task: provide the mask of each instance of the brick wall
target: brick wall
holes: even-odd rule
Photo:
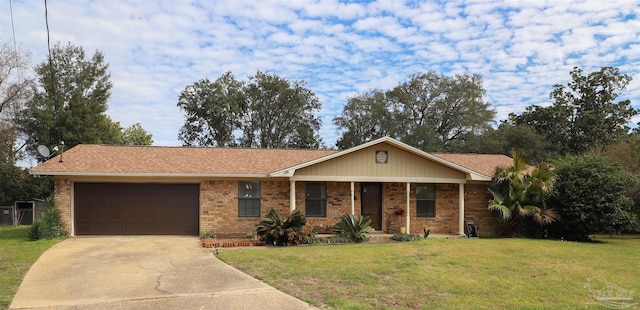
[[[399,233],[401,227],[406,227],[406,214],[404,213],[406,210],[406,183],[399,183],[396,182],[392,183],[383,183],[382,192],[383,190],[383,207],[382,228],[383,232],[390,233]]]
[[[72,183],[69,179],[60,177],[54,177],[54,196],[56,208],[60,210],[61,217],[63,224],[64,228],[67,232],[71,233],[72,214],[71,209],[71,187]]]
[[[247,218],[238,216],[238,206],[237,199],[238,193],[237,180],[206,180],[201,183],[200,201],[201,207],[200,232],[212,231],[223,237],[242,237],[249,231],[255,231],[255,226],[262,218]],[[327,182],[327,217],[307,217],[307,223],[311,226],[332,226],[336,224],[342,215],[351,213],[351,195],[349,182]],[[261,217],[265,215],[268,210],[273,208],[282,214],[288,214],[290,209],[289,204],[289,181],[261,181]],[[305,182],[296,182],[296,206],[304,215],[305,211]],[[360,201],[355,200],[355,213],[360,215]],[[355,185],[356,195],[359,195],[359,183]]]
[[[351,195],[350,182],[326,182],[327,198],[326,207],[327,217],[307,217],[307,223],[311,226],[333,226],[339,221],[341,216],[345,214],[351,214]],[[305,182],[296,182],[296,206],[305,214]],[[360,214],[360,205],[358,200],[356,200],[354,206],[355,213],[356,215]],[[359,193],[359,184],[355,187],[355,192]]]
[[[255,226],[267,212],[269,209],[273,208],[282,214],[289,214],[289,183],[276,181],[261,181],[261,217],[238,217],[238,180],[206,180],[201,182],[200,199],[200,233],[211,231],[216,233],[222,237],[243,237],[248,231],[255,231]]]
[[[411,185],[411,233],[422,233],[424,228],[431,230],[431,233],[438,234],[457,234],[459,231],[458,225],[459,211],[459,184],[436,184],[436,217],[416,217],[415,184]],[[481,235],[490,235],[494,233],[492,227],[495,223],[492,213],[487,208],[491,196],[487,189],[487,184],[465,184],[464,188],[465,204],[465,220],[474,220],[476,224],[480,229]]]
[[[200,232],[213,231],[222,236],[242,237],[247,231],[255,231],[255,226],[261,219],[238,217],[237,202],[237,180],[208,180],[201,183],[201,217]],[[411,184],[410,207],[411,233],[421,234],[425,228],[436,234],[458,234],[458,214],[459,184],[436,184],[436,217],[416,217],[415,184]],[[406,210],[406,183],[393,182],[383,184],[383,232],[390,233],[400,232],[400,227],[406,227],[406,216],[396,214],[397,210]],[[327,182],[327,217],[307,217],[307,223],[312,226],[331,226],[339,221],[340,216],[351,213],[351,195],[349,182]],[[493,216],[487,207],[490,196],[485,184],[465,184],[465,219],[473,219],[480,228],[482,234],[492,233]],[[289,214],[289,181],[262,181],[261,186],[261,216],[263,216],[272,207],[282,214]],[[305,214],[305,182],[296,182],[296,206]],[[355,183],[355,215],[360,214],[360,183]]]
[[[289,181],[261,181],[261,217],[238,217],[238,180],[203,180],[200,187],[200,232],[212,231],[217,233],[222,237],[242,237],[249,231],[255,231],[255,226],[271,207],[283,214],[289,214]],[[458,184],[436,184],[436,216],[431,218],[416,217],[415,184],[411,184],[410,203],[411,233],[422,233],[423,228],[430,229],[432,233],[441,234],[458,233]],[[482,235],[492,234],[495,220],[491,212],[486,209],[491,196],[485,184],[465,184],[465,219],[473,219],[479,227]],[[340,216],[351,213],[351,199],[350,182],[327,182],[327,217],[307,217],[308,224],[312,226],[331,226],[339,221]],[[383,183],[383,232],[395,233],[405,226],[405,215],[396,215],[396,210],[406,210],[406,183]],[[56,206],[60,210],[65,229],[71,232],[71,198],[72,182],[67,178],[55,177],[54,186]],[[296,182],[296,206],[305,214],[305,189],[304,182]],[[355,215],[361,214],[360,183],[355,183]]]
[[[475,224],[479,227],[479,234],[482,236],[495,235],[494,227],[497,223],[496,219],[488,208],[489,202],[492,198],[491,194],[488,190],[487,185],[483,184],[465,184],[465,216],[467,220],[474,220]]]
[[[417,217],[416,212],[416,200],[415,198],[416,184],[411,184],[410,204],[411,228],[411,233],[418,234],[422,234],[425,228],[436,234],[458,234],[459,196],[459,188],[458,184],[435,184],[436,196],[435,217]]]

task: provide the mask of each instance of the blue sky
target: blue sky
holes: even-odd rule
[[[483,77],[487,100],[496,108],[498,121],[512,112],[518,113],[531,104],[548,105],[552,85],[569,82],[569,72],[575,65],[590,73],[604,66],[614,66],[634,78],[621,99],[631,99],[634,106],[640,107],[640,4],[636,1],[373,1],[258,1],[252,0],[214,1],[82,1],[48,0],[49,27],[52,44],[57,41],[82,46],[88,54],[101,50],[110,66],[113,89],[107,113],[125,127],[138,122],[153,135],[155,145],[180,145],[177,136],[185,118],[176,105],[179,94],[186,86],[204,78],[213,80],[229,70],[242,80],[259,70],[271,72],[291,80],[305,80],[322,102],[320,136],[331,147],[339,136],[332,120],[342,109],[348,97],[376,88],[389,89],[417,73],[433,70],[442,74],[478,73]],[[47,48],[44,1],[12,0],[15,39],[18,46],[31,52],[33,65],[45,60]],[[8,0],[0,3],[0,41],[13,41]]]

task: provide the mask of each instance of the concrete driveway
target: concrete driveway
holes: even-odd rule
[[[61,242],[44,253],[27,273],[9,309],[43,308],[52,309],[260,309],[314,309],[308,304],[281,292],[221,262],[208,250],[201,247],[196,237],[171,236],[121,236],[101,237],[74,237]]]

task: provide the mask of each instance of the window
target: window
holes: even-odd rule
[[[305,193],[306,197],[305,204],[306,208],[305,215],[309,217],[326,217],[326,183],[311,183],[307,182],[309,183],[305,183]]]
[[[417,214],[418,217],[435,217],[436,210],[435,209],[435,184],[418,184],[416,188]]]
[[[238,184],[238,217],[260,217],[260,182],[255,182],[240,181]]]

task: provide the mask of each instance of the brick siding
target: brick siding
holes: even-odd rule
[[[64,229],[68,232],[71,233],[72,214],[71,209],[71,204],[72,200],[71,197],[72,191],[71,189],[72,183],[68,178],[54,177],[54,198],[56,207],[59,209]]]
[[[204,181],[201,187],[201,232],[213,231],[222,236],[240,236],[254,229],[260,218],[238,218],[237,201],[237,180],[233,181]],[[435,234],[458,234],[458,204],[459,186],[455,184],[436,184],[436,217],[416,217],[415,184],[411,184],[410,207],[411,233],[418,234],[422,233],[425,227]],[[312,226],[334,226],[343,214],[351,214],[350,182],[327,182],[327,217],[307,217],[307,223]],[[397,215],[396,210],[406,210],[406,183],[383,183],[383,232],[390,233],[400,232],[400,227],[406,226],[406,215]],[[493,231],[489,228],[494,218],[487,207],[490,196],[484,184],[465,184],[465,219],[474,219],[484,235]],[[263,216],[271,207],[283,214],[289,213],[289,181],[262,181],[261,186],[261,212]],[[305,182],[296,182],[296,206],[305,214]],[[360,215],[360,183],[354,183],[354,190],[356,198],[354,208],[355,214]]]
[[[243,237],[248,231],[255,231],[255,226],[269,209],[273,208],[282,214],[289,214],[289,181],[261,181],[261,217],[238,217],[238,180],[203,180],[200,185],[200,233],[212,231],[223,237]],[[425,227],[435,234],[458,234],[458,184],[436,184],[436,217],[416,217],[415,184],[411,184],[410,199],[410,207],[411,233],[420,234]],[[406,223],[406,216],[396,214],[396,210],[406,210],[406,182],[383,183],[383,205],[382,230],[386,233],[397,233]],[[307,223],[312,226],[334,226],[343,214],[351,214],[351,197],[350,182],[327,182],[327,217],[307,217]],[[491,212],[486,209],[491,196],[485,184],[465,184],[465,219],[473,219],[481,229],[480,233],[484,235],[493,233],[492,226],[495,220]],[[67,178],[57,176],[54,180],[54,186],[56,206],[60,211],[65,229],[71,232],[72,215],[71,208],[72,182]],[[305,214],[305,182],[296,182],[296,206]],[[356,216],[361,213],[360,183],[354,183],[355,202],[354,209]]]

